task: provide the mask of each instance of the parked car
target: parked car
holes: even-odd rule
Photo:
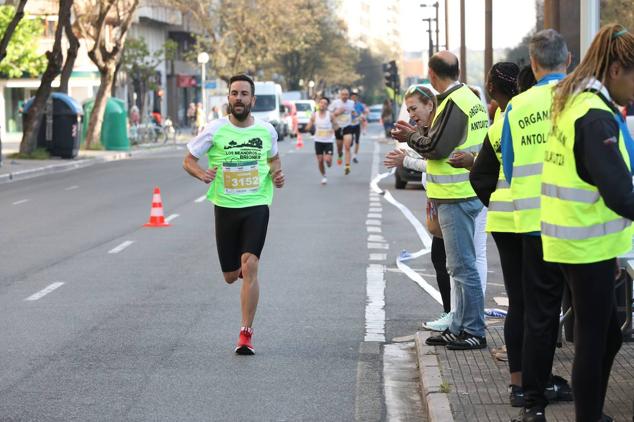
[[[251,113],[256,117],[270,123],[276,130],[278,134],[278,140],[282,141],[286,135],[285,125],[282,120],[283,106],[281,102],[281,98],[282,90],[280,85],[270,81],[263,82],[255,82],[256,101]]]
[[[295,103],[297,113],[298,129],[301,132],[305,132],[306,127],[309,122],[312,115],[316,109],[316,105],[315,101],[311,100],[298,100],[293,102]]]
[[[381,120],[382,104],[374,104],[376,105],[372,105],[367,109],[369,110],[368,114],[366,118],[368,122],[378,122]]]

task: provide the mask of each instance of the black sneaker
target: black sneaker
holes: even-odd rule
[[[526,409],[526,408],[522,409],[519,415],[511,420],[511,422],[546,422],[545,413],[543,408],[539,407],[533,407],[535,408]]]
[[[568,382],[563,378],[559,376],[551,375],[549,382],[545,390],[544,395],[547,400],[551,402],[554,401],[573,401],[573,397],[572,390]]]
[[[524,407],[525,403],[524,392],[523,387],[511,384],[508,389],[509,395],[510,403],[512,407]]]
[[[458,336],[455,335],[447,328],[440,334],[433,336],[428,337],[425,342],[427,345],[434,346],[446,346],[450,342],[457,340]]]
[[[472,350],[486,348],[487,346],[486,338],[473,335],[464,331],[455,339],[447,344],[447,350]]]

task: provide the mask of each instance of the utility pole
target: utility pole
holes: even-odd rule
[[[580,56],[585,55],[595,35],[599,31],[600,11],[600,7],[599,0],[581,0],[580,19]]]
[[[489,71],[493,65],[493,57],[492,34],[492,0],[485,0],[485,53],[484,58],[485,62],[484,71],[485,81],[487,75]]]
[[[449,51],[449,0],[445,0],[444,15],[445,13],[445,49]]]
[[[430,57],[430,60],[434,53],[434,48],[432,36],[432,23],[433,19],[431,18],[426,18],[422,20],[428,23],[428,28],[427,30],[428,34],[429,48],[428,46],[429,52],[429,59]]]
[[[465,11],[465,0],[460,0],[460,16],[461,36],[460,57],[460,61],[459,65],[460,69],[460,77],[462,82],[467,83],[467,68],[466,47],[465,18],[466,20]]]
[[[420,4],[420,7],[433,7],[436,9],[435,12],[435,18],[430,18],[422,19],[425,21],[435,21],[436,28],[435,31],[435,48],[436,48],[435,52],[438,52],[440,50],[439,35],[439,2],[437,1],[431,5],[427,4]],[[430,25],[430,29],[431,31],[431,27]]]

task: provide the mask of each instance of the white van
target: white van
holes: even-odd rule
[[[274,126],[278,134],[278,140],[283,140],[286,133],[282,116],[283,112],[283,106],[281,102],[282,90],[281,86],[271,81],[255,82],[255,91],[256,101],[254,106],[251,111],[255,117],[268,122]]]

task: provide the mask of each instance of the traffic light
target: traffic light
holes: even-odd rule
[[[388,63],[384,63],[383,68],[385,83],[386,87],[392,89],[397,92],[400,90],[400,78],[398,74],[398,68],[395,60],[392,60]]]

